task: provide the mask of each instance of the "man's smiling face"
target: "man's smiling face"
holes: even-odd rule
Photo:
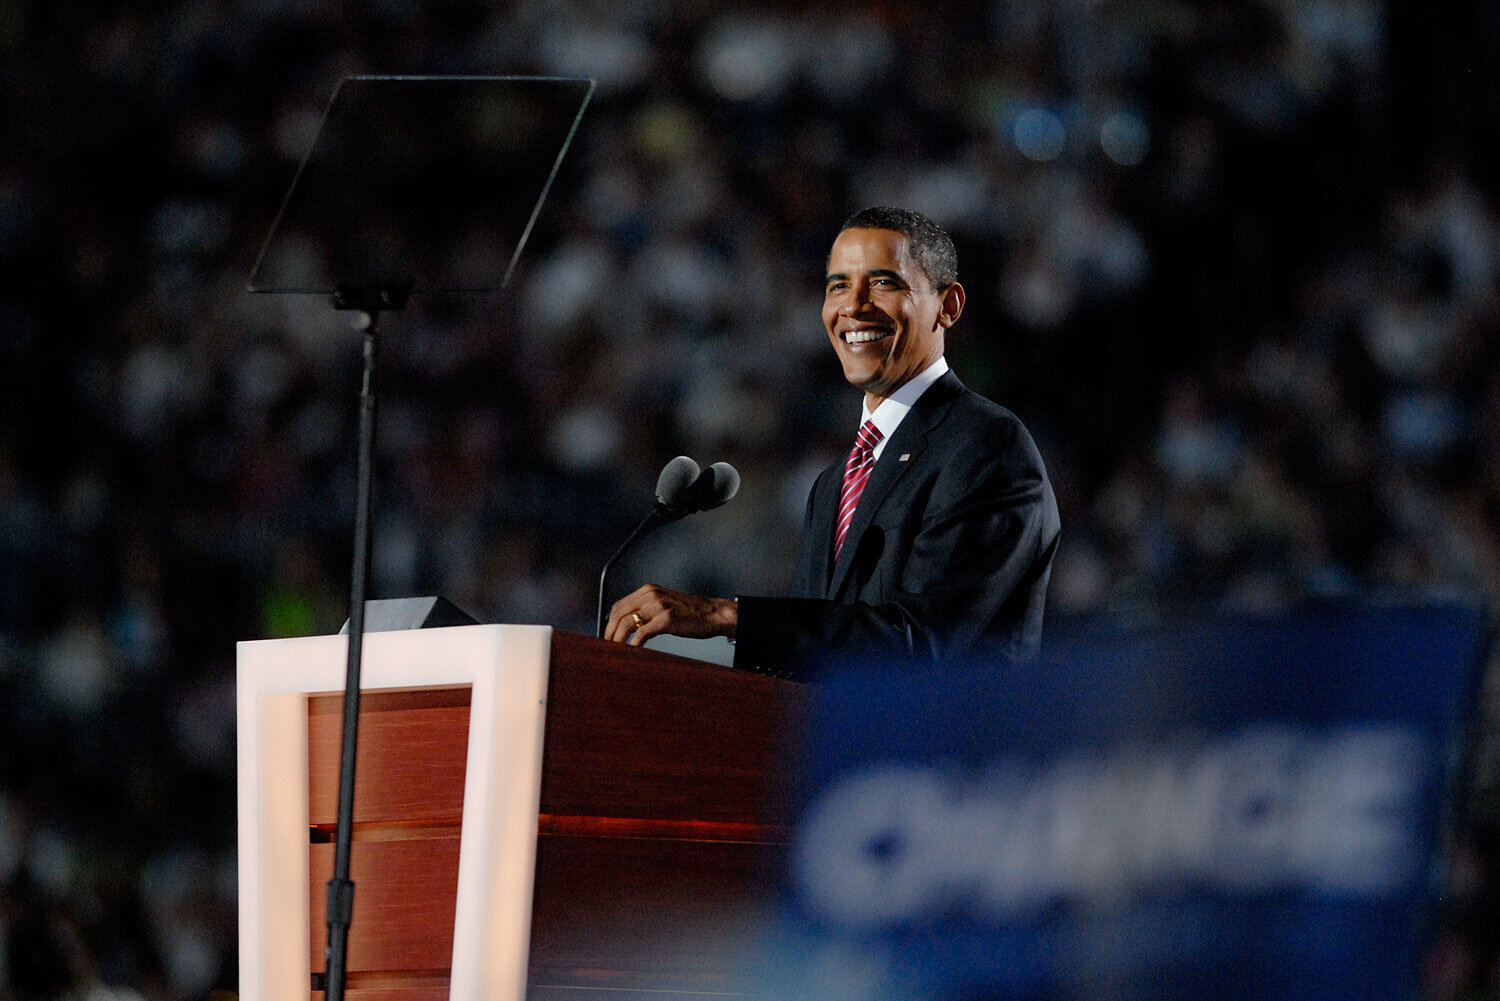
[[[909,237],[890,229],[850,228],[839,234],[829,255],[822,319],[849,383],[864,391],[871,409],[941,356],[944,349],[944,331],[957,319],[963,304],[963,291],[957,283],[937,291],[911,254]]]

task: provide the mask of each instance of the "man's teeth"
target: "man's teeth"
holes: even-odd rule
[[[891,332],[884,330],[853,330],[855,331],[845,331],[844,338],[848,344],[860,343],[878,340],[888,335]]]

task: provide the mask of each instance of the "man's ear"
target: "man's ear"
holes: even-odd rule
[[[938,318],[939,325],[945,328],[949,327],[957,321],[963,310],[965,302],[965,292],[961,284],[955,280],[941,292],[941,303]]]

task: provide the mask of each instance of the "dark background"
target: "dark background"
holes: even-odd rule
[[[380,594],[442,593],[481,618],[589,628],[596,568],[642,513],[659,466],[678,452],[736,463],[746,486],[731,507],[661,531],[620,576],[719,594],[773,592],[788,575],[807,484],[846,448],[859,412],[818,323],[822,259],[842,217],[873,202],[926,210],[954,232],[970,307],[950,338],[949,360],[967,382],[1018,413],[1039,439],[1066,524],[1049,602],[1052,619],[1107,615],[1145,622],[1213,609],[1268,613],[1298,602],[1382,592],[1455,594],[1493,606],[1500,597],[1500,228],[1494,136],[1500,117],[1500,9],[1492,4],[1298,0],[1259,3],[885,2],[831,10],[650,0],[638,4],[259,0],[131,4],[0,0],[0,998],[192,999],[235,987],[234,641],[333,631],[345,615],[359,337],[320,299],[249,296],[248,269],[334,86],[348,72],[538,72],[597,76],[600,87],[510,290],[413,309],[386,322],[375,582]],[[1489,687],[1439,935],[1423,974],[1433,999],[1498,995],[1496,694]]]

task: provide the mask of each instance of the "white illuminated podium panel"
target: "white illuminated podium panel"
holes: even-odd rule
[[[355,925],[351,933],[351,995],[359,984],[354,972],[376,970],[399,935],[373,941],[360,933],[376,925],[407,921],[405,944],[441,948],[440,969],[409,970],[412,980],[441,976],[441,994],[455,1001],[521,999],[525,993],[551,635],[543,626],[478,625],[366,634],[361,674],[368,711],[362,712],[361,749],[373,716],[401,706],[437,711],[439,725],[411,733],[414,740],[452,740],[454,726],[442,727],[442,708],[463,707],[458,739],[467,748],[439,769],[462,778],[459,799],[437,773],[431,781],[403,782],[403,753],[376,738],[371,756],[360,754],[354,851]],[[238,774],[241,997],[246,1001],[304,1001],[314,986],[324,940],[321,884],[309,874],[317,867],[330,872],[337,751],[332,774],[309,778],[309,732],[339,730],[341,696],[315,697],[342,690],[346,666],[346,636],[243,642],[238,645]],[[456,854],[457,885],[434,888],[421,859],[436,865]],[[381,873],[383,857],[393,857],[399,871]],[[424,749],[413,746],[405,762],[418,762]]]
[[[802,686],[688,659],[540,627],[467,626],[366,634],[351,876],[356,885],[348,964],[350,1001],[432,1001],[657,998],[682,1001],[744,992],[744,955],[785,843],[783,739],[801,711]],[[332,864],[345,648],[343,637],[241,643],[239,648],[241,995],[252,1001],[319,1001],[323,966],[325,888]]]

